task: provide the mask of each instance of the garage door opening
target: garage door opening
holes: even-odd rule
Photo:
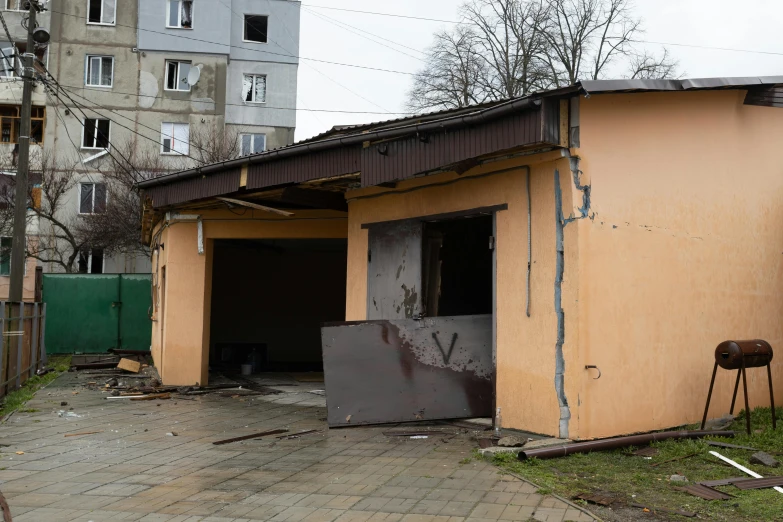
[[[317,382],[323,378],[323,366],[320,327],[325,322],[345,320],[347,239],[281,239],[277,240],[219,240],[215,242],[213,269],[210,332],[210,382],[219,381],[219,376],[239,376],[243,365],[250,365],[251,376],[266,376],[270,373],[283,372],[300,381]]]

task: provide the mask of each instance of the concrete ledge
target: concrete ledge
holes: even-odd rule
[[[569,444],[573,441],[569,439],[549,438],[531,441],[521,447],[503,447],[495,446],[478,450],[483,457],[491,458],[495,455],[503,453],[511,453],[516,455],[521,451],[544,447]]]

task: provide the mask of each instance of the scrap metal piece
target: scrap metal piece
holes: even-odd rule
[[[535,457],[541,459],[561,457],[576,453],[588,453],[594,451],[617,449],[630,446],[643,446],[655,441],[660,441],[674,439],[695,439],[709,436],[734,437],[734,431],[715,432],[711,431],[670,431],[621,437],[542,448],[520,451],[519,456],[520,461]]]
[[[686,455],[673,458],[652,464],[651,465],[650,467],[656,467],[666,463],[682,460],[693,457],[698,455],[698,453],[692,453]]]
[[[697,483],[709,487],[729,485],[735,484],[742,481],[754,480],[755,479],[744,477],[738,477],[738,478],[716,479],[718,480],[701,481]]]
[[[764,477],[755,472],[747,468],[724,456],[714,451],[710,451],[710,454],[733,466],[743,472],[755,478],[760,479]],[[780,493],[783,493],[783,487],[775,486],[774,489]]]
[[[492,345],[492,315],[383,320],[327,324],[322,329],[322,339],[328,423],[330,427],[463,418],[489,417],[493,414],[494,368]],[[447,347],[454,341],[453,349]]]
[[[213,445],[219,445],[252,439],[270,435],[274,435],[282,433],[286,433],[290,430],[284,429],[279,429],[238,437],[213,442]]]
[[[572,498],[575,500],[582,500],[587,502],[604,506],[609,506],[617,500],[617,499],[611,496],[605,494],[597,493],[581,493]]]
[[[771,477],[755,479],[745,479],[733,483],[734,486],[742,490],[760,489],[771,488],[778,486],[783,486],[783,477],[779,476],[775,477]]]
[[[279,439],[294,439],[306,434],[317,433],[321,431],[322,430],[311,429],[310,430],[306,430],[292,434],[288,435],[283,435],[276,437]]]
[[[727,500],[734,497],[734,496],[700,484],[695,484],[682,487],[675,487],[674,489],[678,491],[682,491],[706,500]]]
[[[710,446],[717,447],[732,449],[739,449],[753,451],[759,451],[758,449],[750,447],[737,445],[726,443],[714,441],[706,441],[706,444]]]

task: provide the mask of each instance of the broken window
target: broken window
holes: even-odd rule
[[[85,84],[89,86],[112,87],[113,81],[113,72],[114,58],[110,56],[100,56],[88,55],[86,61]]]
[[[264,15],[245,15],[244,20],[244,41],[262,43],[267,43],[268,33],[268,16]]]
[[[472,216],[463,218],[424,223],[422,266],[422,284],[425,315],[433,317],[492,314],[493,309],[492,300],[493,220],[492,216]]]
[[[10,275],[10,269],[12,246],[12,237],[2,237],[0,240],[0,276],[6,276]]]
[[[96,214],[105,212],[107,196],[106,185],[102,183],[80,183],[80,191],[79,214]]]
[[[191,62],[173,61],[166,61],[166,90],[190,91],[190,86],[187,79],[191,69]]]
[[[116,0],[88,0],[88,14],[87,23],[90,24],[115,25],[116,5]]]
[[[84,249],[80,251],[78,263],[78,269],[79,273],[103,274],[104,268],[104,253],[102,249]]]
[[[168,0],[167,23],[167,27],[172,28],[192,29],[193,5],[193,0]]]
[[[264,152],[266,138],[265,134],[240,134],[241,146],[241,154],[244,156]]]
[[[162,123],[161,131],[162,147],[161,152],[164,154],[173,154],[188,155],[189,151],[189,124],[185,123]]]
[[[244,102],[266,103],[267,78],[266,75],[251,75],[245,74],[243,80],[243,85],[242,98]]]
[[[15,11],[28,11],[25,8],[25,0],[5,0],[4,5],[4,10]]]
[[[82,148],[89,149],[105,149],[109,147],[110,143],[110,120],[106,119],[88,118],[84,120],[83,129],[83,133]]]
[[[16,52],[15,54],[13,44],[9,42],[0,42],[0,77],[19,77],[21,69],[22,56],[26,51],[26,43],[16,43]],[[46,49],[49,47],[41,46],[35,46],[34,53],[36,58],[34,65],[39,72],[43,73],[47,64],[47,54]]]
[[[18,138],[20,126],[20,106],[0,106],[0,142],[14,144],[18,143]],[[33,107],[31,113],[31,132],[30,136],[33,143],[42,144],[44,136],[45,112],[45,107]]]

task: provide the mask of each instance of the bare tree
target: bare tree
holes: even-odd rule
[[[212,123],[193,127],[190,131],[190,156],[194,158],[199,165],[204,165],[234,159],[241,155],[240,131],[236,127],[220,125]]]
[[[542,59],[545,54],[547,43],[544,33],[549,15],[549,6],[541,0],[472,0],[462,6],[463,18],[473,26],[479,34],[477,46],[482,59],[486,62],[484,69],[488,74],[481,80],[486,91],[495,99],[516,97],[548,85],[546,61]]]
[[[484,102],[491,96],[486,90],[485,79],[488,74],[488,69],[480,54],[479,39],[475,31],[467,26],[457,26],[454,30],[435,33],[435,41],[428,51],[428,61],[425,67],[415,75],[413,85],[408,94],[408,108],[415,112],[437,109],[457,108]]]
[[[415,111],[459,107],[479,101],[505,99],[527,94],[534,91],[570,85],[584,79],[600,79],[624,64],[627,77],[651,79],[676,76],[677,63],[666,49],[659,57],[637,46],[643,31],[640,18],[634,15],[632,0],[469,0],[462,8],[463,21],[455,31],[435,34],[435,44],[429,51],[425,66],[416,76],[408,97],[408,107]],[[469,40],[457,37],[470,34]],[[458,47],[459,52],[446,52]]]

